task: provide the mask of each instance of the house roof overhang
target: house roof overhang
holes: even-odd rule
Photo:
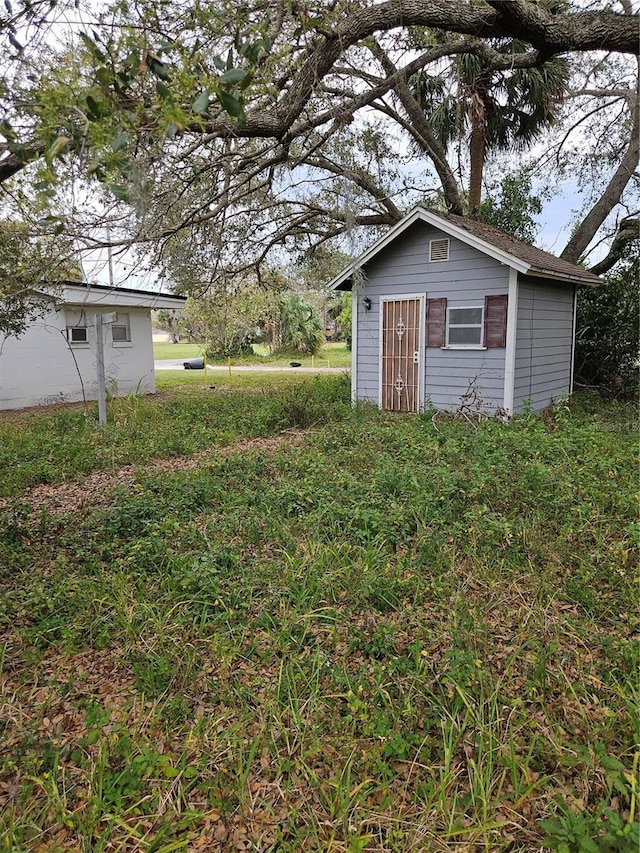
[[[166,293],[114,287],[90,283],[62,282],[54,296],[63,304],[86,307],[105,308],[109,307],[155,309],[182,309],[186,302],[186,297]]]
[[[404,232],[417,222],[423,222],[436,228],[485,254],[521,274],[549,279],[565,283],[595,286],[601,282],[594,274],[556,258],[548,253],[530,247],[505,235],[505,239],[514,244],[519,244],[533,253],[540,259],[540,263],[536,264],[524,259],[462,226],[453,220],[466,221],[461,217],[450,217],[450,215],[441,215],[421,207],[416,207],[354,261],[328,283],[328,289],[350,291],[354,275]],[[553,266],[563,266],[563,269],[546,269],[549,264]]]

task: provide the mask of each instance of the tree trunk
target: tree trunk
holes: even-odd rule
[[[468,206],[471,214],[480,206],[482,194],[482,184],[486,147],[485,112],[481,96],[474,92],[471,110],[471,122],[472,128],[470,142],[470,176]]]
[[[640,239],[640,219],[629,217],[621,220],[618,231],[614,238],[607,256],[590,268],[591,272],[597,275],[601,275],[610,270],[622,256],[627,245],[631,242]]]

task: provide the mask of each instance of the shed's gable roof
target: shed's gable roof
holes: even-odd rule
[[[418,206],[407,215],[329,283],[330,289],[350,289],[346,285],[356,270],[360,269],[416,222],[421,221],[438,229],[523,274],[555,279],[564,282],[594,285],[601,283],[599,277],[573,264],[515,238],[487,224],[456,215],[439,213]]]

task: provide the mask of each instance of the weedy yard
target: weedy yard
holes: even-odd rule
[[[584,397],[544,415],[472,424],[441,415],[389,416],[368,407],[351,408],[344,377],[295,378],[270,390],[175,388],[152,400],[112,400],[108,428],[97,429],[92,406],[0,418],[0,625],[2,656],[0,734],[0,849],[7,851],[346,851],[628,851],[637,850],[637,588],[636,434],[635,409]]]

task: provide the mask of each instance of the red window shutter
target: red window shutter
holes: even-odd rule
[[[447,298],[435,298],[427,300],[427,347],[441,347],[445,346],[446,340],[446,320]]]
[[[508,296],[506,295],[488,296],[485,297],[484,317],[484,346],[488,348],[504,348],[506,344],[507,314]]]

